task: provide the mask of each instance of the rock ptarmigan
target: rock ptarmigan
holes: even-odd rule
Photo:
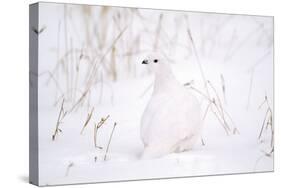
[[[144,145],[144,149],[141,158],[157,158],[173,152],[181,152],[192,149],[193,147],[200,137],[202,128],[201,108],[197,98],[190,93],[190,91],[177,81],[174,75],[167,59],[159,53],[153,53],[144,60],[143,59],[142,64],[152,71],[155,77],[154,80],[154,86],[152,95],[148,103],[142,116],[140,133]]]

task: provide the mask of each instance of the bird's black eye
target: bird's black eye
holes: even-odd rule
[[[154,59],[154,61],[152,62],[157,63],[158,61],[158,59]]]

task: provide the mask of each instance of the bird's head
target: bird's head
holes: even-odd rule
[[[143,65],[147,67],[150,71],[156,74],[160,73],[164,71],[170,70],[170,67],[168,63],[167,58],[165,58],[161,53],[157,53],[156,52],[149,54],[142,62]]]

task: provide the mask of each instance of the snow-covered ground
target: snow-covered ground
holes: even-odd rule
[[[40,185],[50,185],[142,179],[256,172],[273,171],[273,154],[269,155],[272,148],[270,126],[264,129],[261,139],[258,139],[267,109],[267,102],[260,108],[266,95],[271,109],[273,109],[273,19],[268,17],[198,13],[139,9],[106,8],[71,5],[40,3],[39,26],[46,29],[39,35],[39,169]],[[157,159],[139,160],[143,147],[140,136],[140,119],[152,92],[153,76],[141,64],[141,60],[154,49],[162,50],[171,61],[173,72],[182,85],[193,80],[192,86],[204,92],[204,87],[198,64],[200,60],[206,78],[214,85],[224,108],[231,117],[228,121],[231,128],[237,127],[239,133],[227,135],[216,117],[209,110],[205,119],[202,138],[205,144],[198,143],[193,150],[181,153],[174,153]],[[64,97],[64,109],[68,112],[59,125],[61,132],[52,140],[63,99]],[[110,115],[98,132],[97,143],[102,149],[94,148],[94,124]],[[81,135],[82,128],[92,107],[94,107],[93,116]],[[70,110],[89,87],[90,91],[76,109]],[[188,87],[200,99],[203,111],[207,108],[208,103],[203,97]],[[104,158],[109,139],[115,122],[117,123],[113,133],[106,160]],[[196,58],[192,44],[187,31],[188,27],[192,34],[192,37],[199,59]],[[221,86],[225,85],[225,95]],[[217,97],[213,91],[211,97]],[[96,63],[98,68],[92,69]]]

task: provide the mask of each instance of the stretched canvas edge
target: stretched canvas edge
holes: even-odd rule
[[[38,31],[39,15],[39,3],[29,5],[29,182],[35,185],[39,185],[39,166],[38,139],[38,62],[38,34],[35,32]]]

